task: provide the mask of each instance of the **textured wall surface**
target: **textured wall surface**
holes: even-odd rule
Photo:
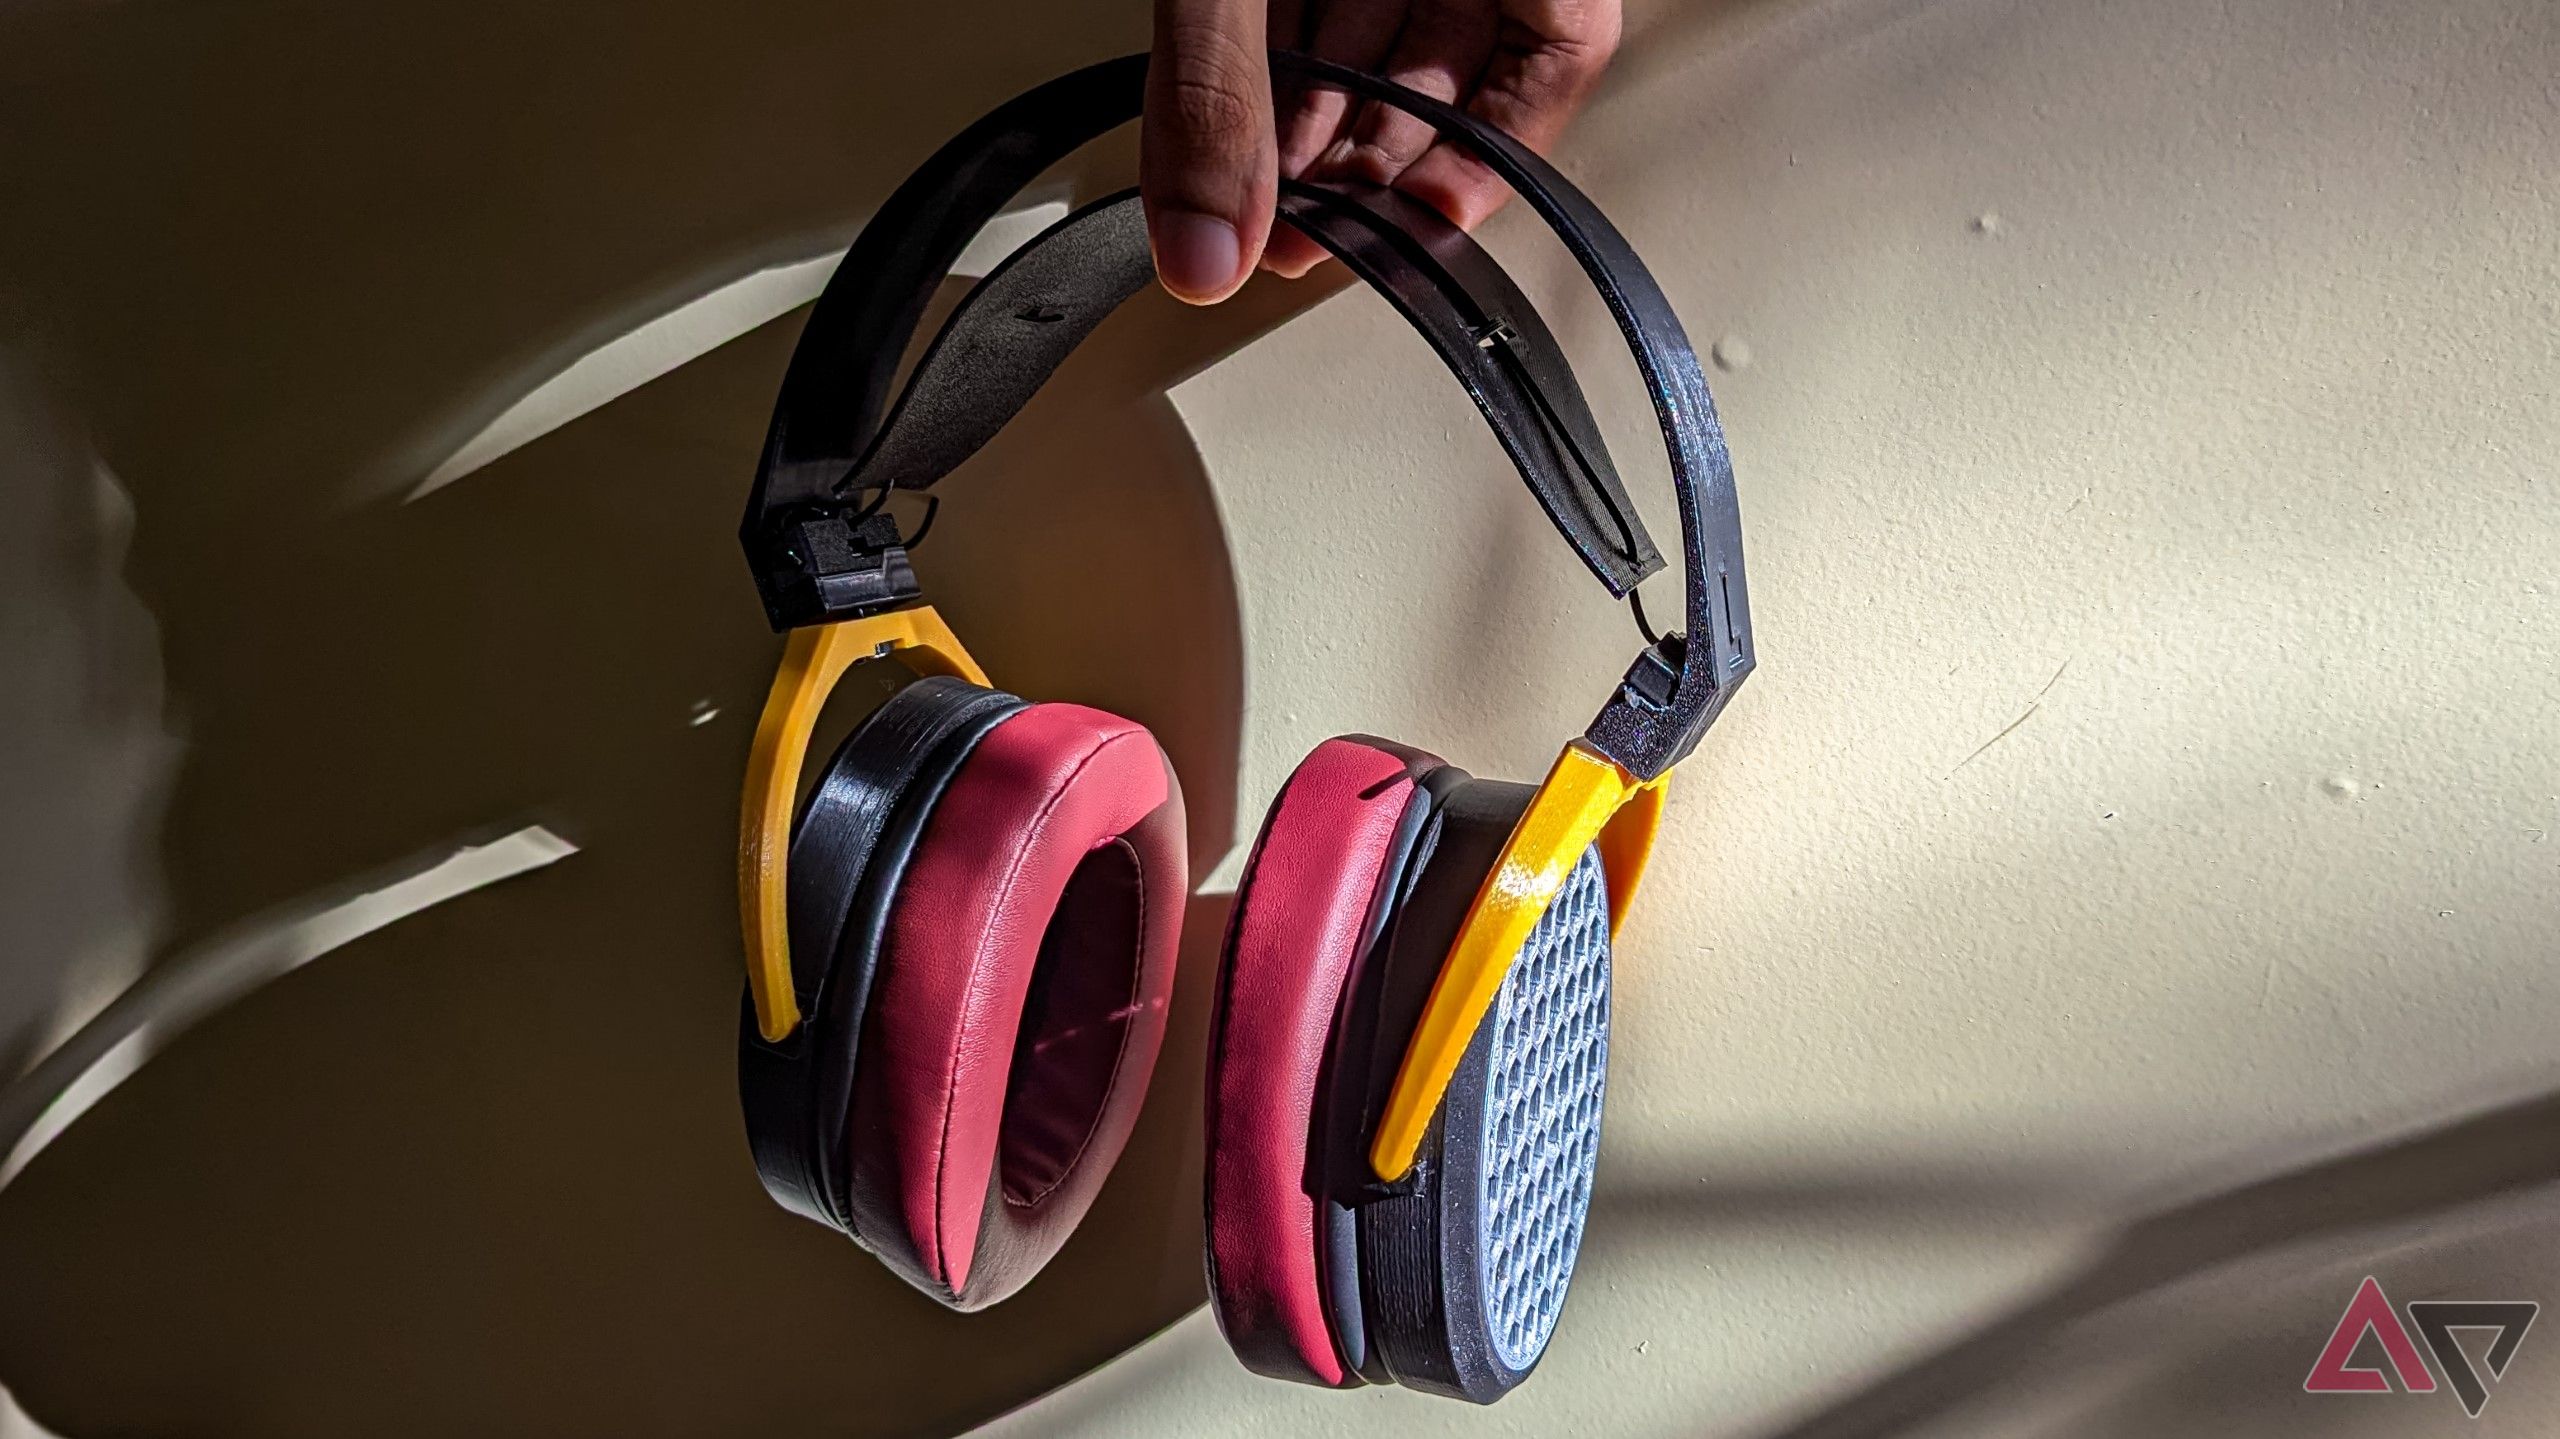
[[[386,500],[580,354],[762,267],[824,253],[934,140],[1032,79],[1139,43],[1144,16],[1032,4],[540,7],[404,0],[356,11],[31,1],[0,24],[0,316],[11,326],[6,664],[6,858],[0,1060],[20,1065],[137,967],[487,826],[543,823],[579,846],[559,864],[382,930],[244,1000],[167,1047],[0,1192],[0,1386],[56,1434],[961,1433],[1040,1435],[2401,1435],[2462,1426],[2450,1395],[2306,1398],[2301,1380],[2360,1275],[2411,1298],[2560,1299],[2560,721],[2560,9],[2545,0],[1715,0],[1641,6],[1611,85],[1560,156],[1647,254],[1706,349],[1741,473],[1763,668],[1679,779],[1652,887],[1621,947],[1606,1146],[1581,1277],[1540,1377],[1491,1412],[1386,1391],[1330,1396],[1248,1377],[1198,1312],[1197,1007],[1223,904],[1196,903],[1180,1017],[1139,1143],[1054,1271],[989,1315],[949,1316],[757,1193],[733,1113],[729,827],[746,726],[771,660],[729,533],[793,322],[765,326],[405,507]],[[1339,730],[1394,734],[1483,773],[1533,777],[1624,666],[1635,635],[1568,557],[1428,351],[1372,296],[1273,284],[1207,318],[1142,300],[953,488],[927,578],[989,668],[1027,693],[1115,706],[1158,728],[1184,771],[1199,867],[1225,866],[1297,756]],[[1658,535],[1672,525],[1631,369],[1563,254],[1515,212],[1487,235],[1558,323]],[[2529,1337],[2476,1432],[2544,1435],[2560,1410],[2560,1332]]]
[[[1656,11],[1564,156],[1661,274],[1712,368],[1740,471],[1763,667],[1680,778],[1651,890],[1623,944],[1602,1190],[1575,1299],[1542,1376],[1489,1416],[1402,1396],[1297,1394],[1221,1368],[1205,1321],[1027,1417],[1020,1433],[1756,1433],[1884,1433],[1944,1412],[1945,1433],[2417,1432],[2464,1422],[2449,1401],[2308,1399],[2298,1391],[2320,1340],[2367,1268],[2411,1291],[2538,1296],[2560,1279],[2547,1218],[2519,1264],[2512,1216],[2443,1209],[2419,1251],[2311,1243],[2335,1205],[2382,1204],[2410,1175],[2351,1166],[2252,1207],[2238,1254],[2217,1216],[2143,1231],[2178,1255],[2071,1278],[2123,1225],[2486,1101],[2550,1090],[2560,965],[2560,184],[2560,11],[2542,0],[2128,5],[1951,0]],[[1208,461],[1238,558],[1248,656],[1245,813],[1315,739],[1351,727],[1406,737],[1480,771],[1530,777],[1605,692],[1635,643],[1386,306],[1349,292],[1176,392]],[[1569,262],[1518,212],[1490,236],[1560,306],[1622,463],[1660,485],[1631,374]],[[2542,1433],[2560,1411],[2560,1346],[2525,1346],[2488,1427]],[[2466,1153],[2560,1156],[2549,1106],[2409,1162],[2457,1193]],[[2021,1311],[2079,1348],[2041,1365],[2020,1334],[1941,1352]],[[1932,1383],[1980,1381],[1978,1408],[1920,1401]],[[1658,532],[1673,523],[1659,488],[1639,489]],[[1906,1362],[1920,1381],[1861,1389]]]

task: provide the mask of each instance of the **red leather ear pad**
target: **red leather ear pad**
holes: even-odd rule
[[[912,1283],[959,1309],[982,1308],[1014,1293],[1048,1262],[1089,1207],[1131,1133],[1163,1037],[1188,886],[1182,798],[1165,756],[1142,726],[1082,706],[1038,703],[999,723],[980,740],[927,817],[893,902],[856,1066],[849,1143],[852,1217],[858,1238]]]
[[[1421,800],[1417,782],[1438,760],[1379,740],[1338,737],[1319,746],[1302,762],[1278,795],[1243,876],[1220,965],[1208,1064],[1206,1213],[1211,1304],[1229,1345],[1246,1366],[1266,1375],[1337,1387],[1362,1382],[1344,1363],[1330,1332],[1318,1251],[1319,1202],[1310,1156],[1313,1113],[1346,980],[1373,923],[1380,888],[1389,883],[1406,811]]]

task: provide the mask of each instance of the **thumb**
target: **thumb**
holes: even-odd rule
[[[1177,298],[1196,304],[1212,304],[1234,293],[1251,273],[1273,220],[1277,159],[1265,31],[1264,0],[1157,0],[1141,140],[1141,182],[1153,255],[1160,282]]]

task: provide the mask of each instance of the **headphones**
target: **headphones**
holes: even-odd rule
[[[846,1234],[944,1305],[976,1310],[1017,1292],[1056,1252],[1087,1210],[1130,1135],[1164,1035],[1187,880],[1181,787],[1164,753],[1141,725],[1079,705],[1033,702],[996,690],[920,592],[903,534],[881,507],[892,490],[925,491],[995,435],[1097,324],[1153,275],[1136,192],[1087,204],[1009,258],[963,299],[890,406],[890,385],[931,295],[971,237],[1043,169],[1139,111],[1145,55],[1081,69],[1022,94],[953,138],[896,190],[818,299],[785,376],[740,534],[762,601],[787,647],[755,735],[744,796],[739,876],[750,986],[739,1046],[742,1096],[755,1166],[775,1201]],[[1613,597],[1629,599],[1646,645],[1591,723],[1536,786],[1481,779],[1416,748],[1356,735],[1319,744],[1273,800],[1242,877],[1217,968],[1207,1080],[1207,1271],[1213,1311],[1234,1353],[1256,1372],[1334,1388],[1386,1382],[1489,1403],[1528,1376],[1551,1337],[1578,1251],[1597,1154],[1609,1035],[1611,942],[1635,897],[1659,821],[1664,785],[1754,665],[1731,461],[1696,357],[1660,288],[1598,209],[1542,160],[1485,122],[1384,80],[1305,56],[1273,52],[1274,69],[1411,112],[1497,173],[1553,228],[1598,289],[1637,359],[1665,435],[1684,544],[1686,628],[1654,635],[1633,590],[1663,563],[1626,496],[1568,362],[1535,309],[1488,254],[1430,208],[1390,190],[1283,182],[1278,212],[1390,300],[1462,382],[1554,526]],[[801,773],[821,704],[853,665],[887,659],[913,675],[843,741],[801,799]]]

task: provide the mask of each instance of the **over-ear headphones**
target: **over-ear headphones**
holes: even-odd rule
[[[1082,706],[1031,702],[996,690],[922,596],[886,496],[928,489],[994,435],[1094,327],[1152,275],[1135,193],[1087,204],[1009,258],[969,292],[889,405],[890,384],[931,294],[972,236],[1041,171],[1139,110],[1146,57],[1132,55],[1042,84],[973,124],[917,169],[872,220],[817,302],[785,377],[740,535],[770,621],[789,641],[755,737],[743,812],[739,879],[751,991],[741,1034],[741,1084],[754,1162],[777,1202],[848,1234],[920,1289],[962,1310],[993,1304],[1031,1280],[1081,1219],[1129,1136],[1163,1036],[1187,882],[1181,790],[1167,758],[1142,726]],[[1664,785],[1754,665],[1731,464],[1701,370],[1667,299],[1608,220],[1545,162],[1484,122],[1382,79],[1278,51],[1274,68],[1407,110],[1495,171],[1553,228],[1599,290],[1645,377],[1669,452],[1685,557],[1685,628],[1647,642],[1598,715],[1537,786],[1482,780],[1417,749],[1365,736],[1329,739],[1305,758],[1272,802],[1240,882],[1216,977],[1207,1083],[1207,1268],[1212,1307],[1234,1352],[1257,1372],[1335,1387],[1391,1382],[1488,1403],[1524,1379],[1548,1345],[1578,1251],[1596,1161],[1608,1047],[1611,943],[1633,900],[1658,825]],[[1433,211],[1394,192],[1284,182],[1279,211],[1395,304],[1461,380],[1550,519],[1612,596],[1625,598],[1663,563],[1627,498],[1571,369],[1535,309],[1489,255]],[[888,657],[915,675],[852,731],[801,799],[803,761],[826,696],[855,663]]]

